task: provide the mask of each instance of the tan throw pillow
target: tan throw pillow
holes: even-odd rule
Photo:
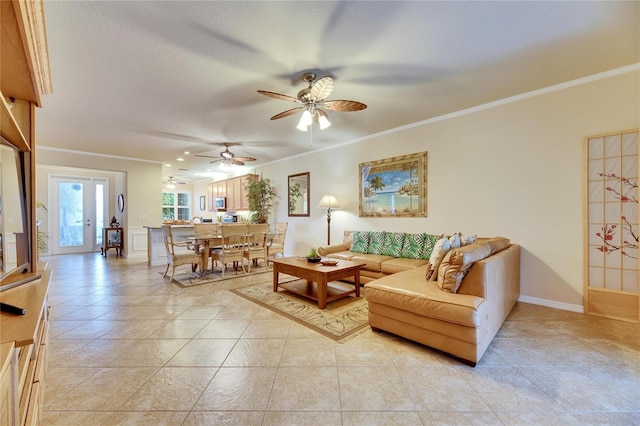
[[[453,293],[457,292],[463,279],[468,271],[475,262],[483,259],[491,255],[491,247],[489,243],[476,243],[455,249],[450,251],[444,259],[438,269],[438,283],[442,290],[448,292]]]
[[[353,235],[351,231],[345,231],[344,234],[343,240],[343,244],[346,246],[347,250],[350,250],[351,248],[353,237]]]
[[[496,253],[505,249],[510,246],[510,240],[506,238],[502,237],[494,237],[486,240],[486,242],[490,245],[491,249],[491,253],[492,255]]]
[[[436,242],[430,257],[427,270],[427,280],[436,281],[438,275],[437,271],[440,264],[447,253],[451,248],[449,240],[445,237],[442,237]]]

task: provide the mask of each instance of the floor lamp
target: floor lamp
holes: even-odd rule
[[[334,196],[328,194],[323,196],[317,207],[320,208],[327,208],[327,224],[328,228],[327,239],[327,245],[330,245],[330,233],[331,211],[341,208],[338,202]]]

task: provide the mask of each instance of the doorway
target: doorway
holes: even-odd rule
[[[101,178],[53,175],[49,177],[50,201],[49,213],[50,217],[50,248],[51,254],[65,254],[94,252],[99,251],[102,245],[103,231],[109,211],[109,191],[107,179]]]

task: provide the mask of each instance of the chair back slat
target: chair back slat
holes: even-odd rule
[[[218,223],[194,223],[194,229],[196,237],[201,236],[218,236]]]

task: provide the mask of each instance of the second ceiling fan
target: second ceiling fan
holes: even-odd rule
[[[210,161],[210,163],[214,163],[222,160],[222,164],[229,166],[234,165],[239,165],[241,166],[250,161],[256,161],[256,158],[250,157],[236,157],[235,154],[229,151],[229,147],[237,144],[227,143],[223,143],[219,145],[226,147],[225,150],[220,153],[219,157],[207,155],[196,155],[196,157],[215,158],[214,160]]]
[[[268,91],[258,90],[258,93],[274,98],[297,103],[302,105],[282,112],[271,117],[271,121],[289,116],[299,112],[304,111],[297,128],[303,131],[307,131],[314,121],[318,123],[321,130],[331,125],[326,112],[324,109],[335,111],[358,111],[366,109],[367,105],[358,101],[348,100],[328,100],[326,99],[332,92],[334,85],[334,78],[331,76],[325,76],[317,80],[316,73],[311,72],[304,74],[304,80],[308,83],[308,87],[299,91],[296,97]]]

